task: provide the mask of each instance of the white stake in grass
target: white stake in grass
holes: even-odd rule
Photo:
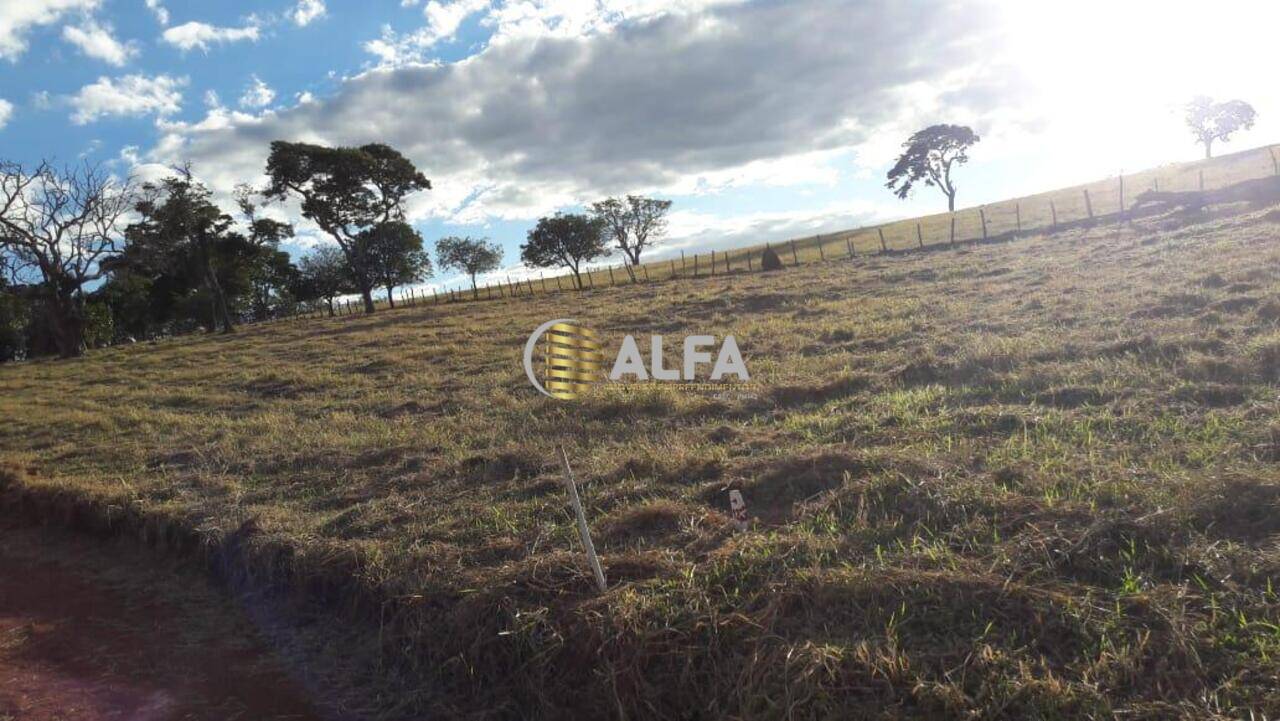
[[[565,480],[571,504],[575,512],[582,542],[598,588],[602,592],[607,591],[607,582],[601,565],[590,537],[586,518],[566,454],[562,446],[556,446],[561,461]]]
[[[731,516],[740,531],[746,532],[748,526],[748,522],[745,505],[745,501],[740,491],[735,489],[729,491],[729,496],[731,511]]]

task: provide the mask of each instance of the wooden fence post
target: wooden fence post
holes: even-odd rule
[[[528,288],[530,296],[535,292],[531,282],[531,279],[527,277],[526,280],[526,284]]]
[[[557,275],[558,276],[555,276],[557,288],[558,291],[563,291],[561,280],[561,276]]]
[[[1021,216],[1020,209],[1020,203],[1015,203],[1016,223],[1016,231],[1019,235],[1022,230]]]
[[[1124,182],[1124,177],[1121,173],[1118,177],[1119,206],[1121,215],[1125,212]]]
[[[855,254],[854,251],[850,236],[846,236],[846,246],[849,257],[853,258]]]
[[[592,270],[587,273],[589,289],[594,290],[594,280]]]
[[[822,242],[819,239],[818,246],[820,254],[820,260],[825,262],[825,253]]]
[[[749,251],[746,256],[748,264],[748,271],[753,273],[753,264],[752,255]]]
[[[1273,147],[1269,147],[1268,149],[1273,165],[1273,170],[1275,175],[1280,175],[1280,158],[1278,158]]]
[[[716,259],[716,255],[714,250],[711,250],[710,255],[710,276],[715,277]]]
[[[697,278],[699,274],[698,261],[699,256],[695,253],[694,258],[693,277]]]
[[[988,240],[988,230],[986,218],[985,213],[985,209],[981,207],[979,209],[982,228],[983,238],[984,241]]]
[[[685,254],[683,250],[681,250],[681,271],[683,272],[686,267],[686,263]]]
[[[921,224],[917,222],[916,227],[918,244],[919,248],[923,249],[924,247]]]
[[[956,218],[953,213],[950,220],[950,237],[949,241],[950,245],[955,246],[955,232]]]
[[[1052,230],[1056,230],[1058,223],[1056,208],[1056,204],[1051,199],[1050,203],[1051,215],[1052,220],[1051,227]]]
[[[645,282],[649,282],[650,280],[648,268],[647,264],[641,266],[644,274]]]
[[[1153,190],[1158,192],[1159,190],[1159,178],[1157,177],[1153,177]]]
[[[548,292],[547,284],[546,279],[544,274],[540,272],[540,282],[542,289],[544,293]]]
[[[580,537],[597,586],[600,592],[606,592],[608,587],[605,576],[591,539],[585,514],[569,464],[566,454],[562,446],[556,446],[564,473],[564,480],[575,516]]]
[[[731,260],[731,256],[730,251],[726,250],[724,254],[725,256],[726,274],[732,274]]]
[[[1094,215],[1090,195],[1088,189],[1083,190],[1087,213],[1090,221],[1094,220]]]
[[[885,238],[882,227],[878,227],[877,229],[882,250],[882,253],[887,253],[887,246]]]
[[[612,266],[608,266],[607,268],[610,280],[610,286],[616,285]]]
[[[794,240],[790,241],[790,245],[793,257],[793,265],[798,266],[798,257],[796,249],[796,245]]]
[[[677,272],[674,261],[674,257],[670,259],[671,273],[672,278],[677,278]]]

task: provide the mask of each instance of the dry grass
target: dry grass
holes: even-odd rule
[[[374,316],[254,327],[232,337],[205,337],[99,351],[81,360],[0,367],[0,455],[10,464],[8,506],[138,535],[233,565],[254,582],[298,589],[371,626],[370,644],[380,644],[383,715],[867,718],[1236,718],[1280,715],[1275,659],[1280,651],[1280,398],[1280,226],[1253,211],[1163,216],[995,244],[809,266],[796,270],[501,301],[411,308]],[[518,360],[528,331],[554,317],[574,317],[617,341],[623,333],[735,333],[761,392],[717,398],[659,389],[561,404],[529,390]],[[554,443],[567,443],[613,588],[597,597],[583,565],[553,458]],[[755,527],[738,535],[726,516],[728,488],[743,490]]]

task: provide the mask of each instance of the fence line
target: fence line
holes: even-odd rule
[[[1068,191],[1057,191],[988,206],[982,206],[930,217],[932,221],[948,220],[941,228],[925,219],[915,219],[786,241],[792,261],[789,267],[879,255],[926,251],[968,243],[1007,239],[1042,231],[1055,232],[1070,225],[1093,223],[1103,219],[1127,220],[1134,201],[1126,197],[1126,177],[1119,174],[1114,180],[1091,184],[1079,190],[1081,203],[1073,215]],[[616,273],[614,265],[583,271],[579,283],[569,273],[554,275],[555,289],[549,287],[546,275],[540,275],[540,292],[528,276],[523,283],[509,278],[471,288],[462,286],[440,292],[433,288],[429,303],[434,305],[463,303],[569,292],[595,291],[597,274],[611,287],[717,275],[717,250],[708,251],[709,264],[701,254],[693,254],[691,261],[681,249],[678,267],[675,257],[637,266],[617,267],[624,272]],[[722,276],[756,272],[758,257],[770,244],[718,251],[724,260]],[[249,324],[330,317],[329,305],[321,301],[290,315],[243,324]],[[915,243],[892,247],[884,230],[911,222],[915,225]],[[425,293],[409,287],[395,299],[395,307],[415,307],[429,302]],[[363,304],[346,299],[334,301],[332,317],[363,315]],[[1142,175],[1151,175],[1150,187],[1157,192],[1161,187],[1159,170],[1129,176],[1130,186]],[[1241,177],[1228,175],[1215,189],[1267,176],[1263,174]],[[1280,160],[1274,147],[1266,148],[1272,175],[1280,176]],[[966,238],[957,236],[957,222],[979,223]],[[1202,191],[1207,187],[1204,167],[1195,173],[1195,188]],[[1048,215],[1037,224],[1033,200],[1047,206]],[[990,224],[996,223],[1002,211],[1008,228],[991,232]],[[1166,176],[1165,191],[1173,190],[1176,183]],[[375,306],[389,306],[384,293],[382,299],[375,298]],[[567,291],[561,279],[570,279]],[[933,226],[927,234],[925,225]]]

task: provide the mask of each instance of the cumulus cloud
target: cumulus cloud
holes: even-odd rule
[[[276,96],[275,91],[258,77],[254,75],[244,93],[239,100],[240,107],[249,108],[261,108],[270,105]]]
[[[299,0],[294,7],[288,14],[290,19],[297,25],[301,27],[307,25],[326,14],[326,7],[323,0]]]
[[[17,60],[27,49],[27,33],[34,27],[55,23],[67,13],[78,11],[86,13],[96,9],[102,0],[6,0],[0,3],[0,59]]]
[[[0,130],[7,124],[13,113],[13,104],[3,99],[0,99]]]
[[[104,116],[136,116],[155,114],[162,116],[180,111],[182,96],[181,88],[187,84],[187,78],[176,78],[166,75],[151,77],[140,75],[127,75],[116,78],[100,77],[96,82],[81,88],[69,101],[74,110],[71,119],[75,124],[82,125],[95,121]]]
[[[158,22],[162,25],[168,25],[170,18],[169,12],[163,5],[160,0],[145,0],[146,7],[152,12]]]
[[[139,53],[134,42],[122,43],[114,37],[113,28],[108,24],[100,24],[90,17],[80,24],[75,26],[68,25],[63,28],[62,35],[63,39],[79,48],[86,56],[98,59],[115,66],[122,66]]]
[[[210,46],[248,40],[256,42],[260,36],[259,26],[252,24],[241,27],[220,27],[196,21],[192,21],[166,29],[161,38],[167,43],[185,52],[195,49],[207,51]]]
[[[435,182],[436,190],[416,196],[410,209],[415,218],[438,217],[457,222],[530,218],[560,207],[625,192],[688,192],[746,182],[761,184],[794,182],[828,166],[833,153],[860,148],[882,133],[939,118],[966,117],[982,132],[984,119],[1019,101],[1016,93],[985,93],[985,76],[965,70],[984,63],[991,17],[983,5],[928,1],[910,6],[891,0],[810,0],[790,3],[723,4],[698,12],[661,12],[582,36],[512,36],[461,62],[380,67],[348,79],[331,96],[253,117],[195,124],[171,124],[154,153],[168,163],[189,157],[212,183],[226,186],[261,176],[270,140],[281,139],[347,145],[384,141],[406,153]]]

